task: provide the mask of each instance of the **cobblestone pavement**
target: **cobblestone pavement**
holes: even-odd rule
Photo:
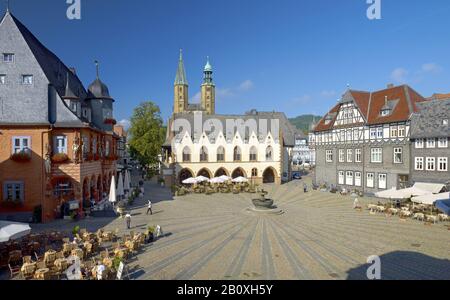
[[[246,208],[251,206],[251,194],[190,195],[173,199],[168,190],[151,183],[146,184],[146,198],[139,200],[133,210],[132,231],[145,231],[147,225],[161,225],[166,236],[146,247],[129,266],[132,270],[131,277],[137,279],[215,279],[219,280],[248,279],[367,279],[366,274],[368,267],[367,258],[373,254],[381,257],[381,274],[383,279],[450,279],[450,232],[445,224],[426,226],[421,222],[410,220],[402,221],[397,217],[387,217],[383,215],[370,215],[368,211],[358,212],[352,209],[352,198],[318,191],[303,194],[303,182],[299,181],[280,186],[266,186],[269,195],[285,213],[278,216],[257,216],[246,212]],[[84,224],[92,230],[99,226],[113,230],[118,227],[122,233],[126,231],[124,220],[118,219],[90,220]],[[149,196],[154,203],[152,216],[146,216],[146,200]],[[375,199],[361,199],[366,204]]]

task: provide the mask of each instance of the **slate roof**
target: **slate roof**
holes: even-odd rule
[[[438,100],[428,101],[424,103],[419,104],[420,113],[417,113],[413,115],[411,123],[411,138],[435,138],[450,137],[450,126],[443,124],[443,119],[450,120],[450,97],[445,100]]]
[[[219,120],[221,123],[224,131],[227,129],[226,124],[227,120],[243,120],[244,122],[248,120],[255,120],[257,125],[257,130],[256,134],[259,135],[260,126],[259,125],[259,120],[266,119],[267,121],[268,130],[270,131],[271,124],[271,120],[278,120],[279,122],[281,132],[283,137],[284,145],[288,147],[294,147],[295,143],[295,137],[299,132],[289,121],[284,113],[276,112],[259,112],[253,111],[243,115],[212,115],[202,114],[202,121],[204,125],[209,120]],[[201,137],[202,132],[195,132],[194,123],[194,113],[177,113],[169,120],[169,129],[176,119],[183,119],[189,122],[191,129],[190,135],[196,140]],[[182,138],[186,131],[185,127],[177,132],[167,131],[166,141],[163,145],[167,147],[171,145],[172,138]],[[233,138],[237,130],[235,127],[233,132],[224,132],[224,136],[226,139]],[[217,139],[217,133],[207,133],[210,140],[213,141]],[[266,135],[262,136],[259,136],[259,139],[265,139]]]
[[[412,114],[418,111],[418,104],[427,100],[406,84],[395,87],[391,87],[379,91],[371,92],[348,90],[342,97],[341,101],[331,109],[329,113],[322,118],[313,131],[318,132],[331,130],[334,126],[335,121],[341,105],[353,101],[363,117],[366,125],[376,125],[397,122],[401,122],[409,120]],[[393,109],[390,115],[384,116],[381,115],[381,110],[386,104],[386,96],[387,98],[389,107]],[[327,115],[331,122],[326,123]]]

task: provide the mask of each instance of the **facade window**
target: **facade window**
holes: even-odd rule
[[[183,162],[191,162],[191,151],[189,147],[185,147],[183,150],[182,158]]]
[[[439,157],[438,160],[438,171],[443,172],[447,172],[448,170],[448,158],[446,157]]]
[[[249,154],[250,161],[255,162],[257,161],[257,151],[256,147],[252,147],[250,150],[250,156]]]
[[[438,143],[438,147],[441,148],[447,148],[448,146],[448,139],[446,138],[439,138]]]
[[[358,141],[359,139],[359,129],[354,129],[353,134],[353,139],[354,141]]]
[[[346,174],[346,185],[351,186],[353,185],[354,173],[351,171],[347,171]]]
[[[394,163],[399,164],[403,163],[403,148],[394,148]]]
[[[258,175],[258,169],[254,168],[252,170],[252,177],[257,177]]]
[[[55,154],[67,154],[67,137],[65,136],[58,136],[54,137],[54,148],[53,150]]]
[[[423,149],[424,147],[424,139],[416,139],[415,142],[415,148],[418,149]]]
[[[424,170],[424,158],[422,157],[416,157],[415,160],[415,170],[420,171]]]
[[[347,162],[351,162],[349,163],[353,162],[353,149],[347,149]]]
[[[105,156],[108,157],[109,157],[110,153],[110,143],[111,142],[107,141],[105,143]]]
[[[374,173],[367,173],[367,175],[366,184],[368,188],[374,188]]]
[[[433,138],[429,138],[426,140],[427,146],[426,144],[427,148],[435,148],[436,146],[436,140]]]
[[[14,154],[26,152],[29,153],[31,152],[31,142],[30,144],[31,138],[29,137],[13,137],[12,140],[12,146],[13,144],[12,153]]]
[[[236,146],[234,149],[233,157],[234,161],[241,161],[242,154],[241,151],[240,147]]]
[[[376,128],[370,128],[370,139],[376,139],[377,135],[377,133]]]
[[[429,171],[435,171],[436,169],[436,164],[435,166],[436,160],[434,157],[427,157],[426,160],[426,170]]]
[[[206,147],[202,147],[200,153],[200,162],[208,162],[208,153]]]
[[[391,127],[391,138],[397,138],[398,136],[398,128],[396,125],[395,127]]]
[[[6,83],[6,75],[2,74],[0,74],[0,85],[5,85]]]
[[[326,150],[326,162],[330,163],[333,162],[333,150]]]
[[[273,159],[273,148],[270,146],[268,146],[266,150],[266,161],[272,161]]]
[[[344,185],[345,183],[345,172],[343,171],[339,171],[338,176],[338,184],[340,185]]]
[[[379,189],[387,189],[387,174],[379,174],[378,177],[378,185]]]
[[[219,147],[217,151],[217,160],[218,162],[222,162],[225,161],[225,151],[224,147]]]
[[[92,148],[91,150],[94,155],[97,154],[97,139],[98,138],[94,137],[92,139]]]
[[[32,85],[33,83],[33,75],[22,75],[21,83],[24,85]]]
[[[398,136],[399,138],[403,138],[406,137],[406,126],[404,125],[400,125],[398,128]]]
[[[372,148],[371,151],[371,163],[382,163],[383,149],[381,148]]]
[[[355,152],[355,162],[360,163],[362,162],[362,149],[356,149]]]
[[[3,201],[8,202],[24,202],[24,183],[22,182],[5,182],[3,186]]]
[[[379,139],[383,138],[383,127],[378,127],[377,130],[377,139]]]
[[[345,163],[345,150],[343,149],[339,149],[339,162],[343,163],[344,161]]]
[[[449,120],[447,119],[443,119],[442,124],[443,125],[445,126],[449,125]]]
[[[15,55],[12,53],[3,53],[3,62],[7,63],[11,63],[14,62],[15,59]]]
[[[361,172],[355,172],[355,186],[360,187],[362,186],[362,176]]]

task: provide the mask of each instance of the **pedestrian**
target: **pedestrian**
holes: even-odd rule
[[[360,206],[358,198],[355,198],[353,206],[353,209],[361,209],[361,206]]]
[[[142,195],[145,195],[145,189],[142,185],[140,189]]]
[[[151,214],[152,215],[153,215],[152,210],[152,204],[151,200],[148,200],[148,208],[146,213],[148,216],[149,211]]]
[[[303,184],[304,192],[304,193],[308,193],[307,192],[308,187],[306,183]]]
[[[131,229],[131,214],[129,213],[127,213],[125,217],[127,228],[127,229]]]

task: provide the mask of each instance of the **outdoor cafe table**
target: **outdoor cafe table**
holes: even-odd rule
[[[39,280],[44,280],[48,279],[49,273],[50,275],[50,270],[48,268],[45,268],[37,270],[35,274],[35,278]]]

